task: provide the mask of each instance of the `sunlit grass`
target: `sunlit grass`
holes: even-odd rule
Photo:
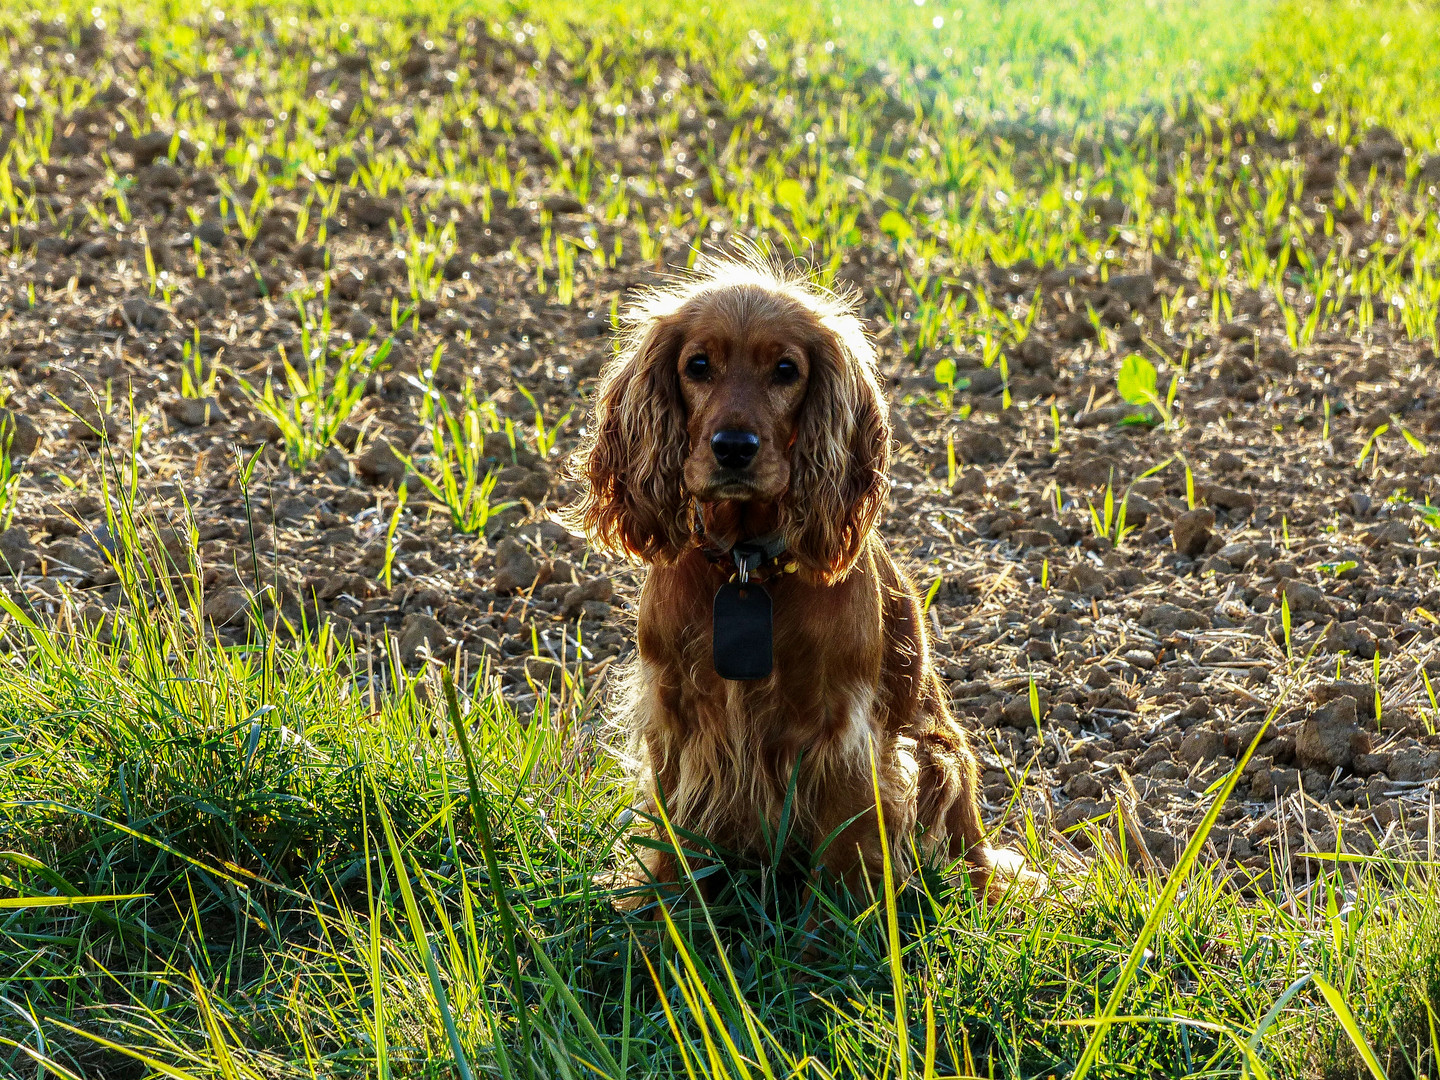
[[[659,922],[617,915],[594,882],[609,865],[625,795],[594,728],[598,698],[575,669],[560,697],[518,710],[488,673],[463,673],[453,712],[438,667],[362,661],[304,603],[282,602],[252,565],[251,643],[224,646],[207,625],[190,522],[157,522],[136,504],[137,476],[106,466],[121,616],[95,626],[75,596],[44,617],[3,597],[12,659],[0,676],[0,1068],[20,1075],[321,1076],[1052,1076],[1093,1063],[1092,1075],[1363,1075],[1372,1057],[1389,1076],[1436,1070],[1440,955],[1433,847],[1362,860],[1340,855],[1250,881],[1195,864],[1184,879],[1129,866],[1122,828],[1096,829],[1092,866],[1051,865],[1050,893],[987,905],[940,882],[846,900],[738,868],[710,910],[680,905]],[[743,235],[789,247],[829,279],[861,248],[893,262],[893,281],[861,286],[902,355],[935,368],[945,406],[955,404],[957,353],[1011,381],[1010,355],[1033,330],[1046,295],[1011,296],[984,275],[989,266],[1087,267],[1103,279],[1164,256],[1191,276],[1159,301],[1170,351],[1117,345],[1117,330],[1077,292],[1073,310],[1121,370],[1120,396],[1170,426],[1195,319],[1216,330],[1251,293],[1274,302],[1291,350],[1382,330],[1434,346],[1440,309],[1436,7],[1411,1],[945,3],[526,4],[269,5],[63,2],[0,13],[6,124],[0,144],[0,212],[17,266],[31,266],[24,227],[51,219],[41,176],[68,118],[114,88],[126,136],[168,132],[162,159],[181,155],[223,180],[214,198],[176,209],[195,228],[208,219],[250,260],[272,234],[320,252],[301,288],[266,301],[298,316],[299,343],[277,356],[279,380],[246,376],[241,392],[278,427],[290,467],[301,471],[330,448],[407,322],[468,284],[446,269],[459,250],[454,203],[486,220],[518,199],[543,199],[539,233],[502,253],[548,303],[602,307],[597,281],[607,269],[689,266],[700,243]],[[432,383],[421,398],[431,446],[411,467],[461,531],[481,532],[497,509],[484,435],[506,429],[547,458],[570,418],[541,416],[521,434],[469,383],[448,399]],[[332,223],[362,195],[393,209],[376,231],[404,278],[374,337],[345,341],[330,321]],[[108,162],[67,229],[141,230],[134,177]],[[169,271],[144,261],[144,294],[169,304],[183,274],[206,282],[217,258],[197,237]],[[182,353],[180,392],[207,398],[222,372],[202,362],[198,333]],[[1124,543],[1126,495],[1108,488],[1090,520],[1097,538]],[[486,81],[488,56],[502,45],[547,78]],[[417,45],[437,74],[420,95],[401,70]],[[116,26],[135,27],[135,63],[117,61]],[[0,467],[0,511],[10,514],[15,480]],[[33,281],[6,300],[25,310],[37,304]],[[1292,656],[1291,681],[1316,674]],[[101,58],[84,59],[98,26]]]
[[[1362,1045],[1393,1076],[1435,1061],[1427,1003],[1440,991],[1440,914],[1431,865],[1421,852],[1356,862],[1317,858],[1305,878],[1256,889],[1197,862],[1171,875],[1130,868],[1123,829],[1089,825],[1096,858],[1087,869],[1050,865],[1051,890],[988,904],[934,876],[910,889],[848,899],[738,869],[707,908],[687,903],[637,919],[614,912],[594,881],[608,863],[625,792],[579,716],[585,694],[519,716],[482,676],[446,707],[442,671],[366,670],[322,633],[297,646],[262,637],[247,649],[220,646],[194,615],[197,594],[166,584],[177,564],[123,497],[113,519],[130,555],[116,562],[133,597],[154,580],[168,603],[127,606],[108,645],[76,633],[65,615],[48,631],[7,600],[8,626],[29,659],[0,678],[0,737],[6,741],[0,823],[10,841],[3,884],[26,903],[8,906],[0,982],[25,1008],[0,1020],[11,1067],[41,1061],[85,1075],[129,1059],[163,1062],[172,1076],[403,1072],[447,1075],[457,1060],[476,1074],[741,1077],[766,1060],[773,1076],[1065,1075],[1090,1055],[1098,1076],[1143,1060],[1146,1073],[1310,1075],[1327,1060],[1353,1072]]]
[[[271,377],[258,389],[242,379],[241,388],[257,412],[276,426],[285,447],[287,463],[298,471],[321,456],[334,442],[365,393],[367,378],[386,361],[393,339],[380,342],[362,341],[343,348],[331,350],[327,328],[313,343],[307,326],[302,334],[298,367],[281,348],[280,362],[284,374],[283,391],[278,391]]]
[[[486,434],[504,434],[493,408],[487,410],[477,399],[473,384],[466,383],[457,406],[453,406],[443,397],[438,397],[438,404],[426,410],[431,451],[416,462],[406,462],[416,469],[419,481],[449,512],[453,526],[462,533],[483,533],[491,517],[512,504],[491,502],[497,480],[497,472],[484,444]]]

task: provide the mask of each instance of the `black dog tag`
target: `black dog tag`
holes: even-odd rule
[[[773,667],[773,614],[771,598],[762,586],[754,582],[744,583],[732,581],[722,585],[715,595],[713,606],[713,657],[715,670],[723,679],[741,681],[763,679],[771,674]]]

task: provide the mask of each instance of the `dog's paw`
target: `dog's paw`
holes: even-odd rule
[[[975,853],[972,877],[979,889],[992,899],[999,899],[1007,895],[1041,896],[1048,890],[1048,880],[1046,876],[1030,868],[1021,854],[1008,848],[987,847]]]
[[[617,869],[598,872],[591,879],[592,887],[604,897],[616,911],[632,913],[652,902],[656,897],[656,887],[641,875]]]
[[[659,906],[661,902],[672,902],[683,896],[683,889],[678,883],[657,881],[638,868],[632,871],[613,869],[595,874],[591,880],[595,889],[603,895],[617,912],[660,919]]]

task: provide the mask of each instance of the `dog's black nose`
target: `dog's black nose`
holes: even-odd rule
[[[736,430],[721,430],[712,437],[711,444],[713,454],[719,465],[728,469],[742,469],[749,465],[758,452],[760,441],[758,435],[751,432]]]

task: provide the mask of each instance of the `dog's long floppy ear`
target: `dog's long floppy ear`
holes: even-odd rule
[[[811,373],[791,461],[793,477],[784,501],[782,520],[791,551],[806,569],[827,585],[844,577],[861,553],[867,537],[876,524],[888,496],[891,428],[877,379],[875,355],[857,319],[847,314],[827,316],[821,320],[822,334],[811,350]]]
[[[676,365],[682,335],[677,317],[654,317],[633,333],[627,346],[607,366],[602,376],[591,434],[572,460],[570,471],[582,489],[577,501],[565,510],[564,522],[603,548],[649,561],[673,559],[687,542],[682,472],[688,439]]]

